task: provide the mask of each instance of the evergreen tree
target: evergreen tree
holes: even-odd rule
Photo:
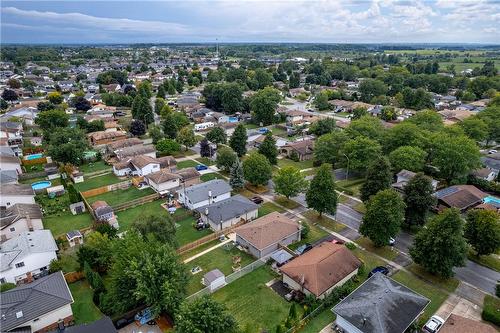
[[[306,193],[306,201],[308,206],[318,212],[321,217],[323,213],[335,214],[337,207],[337,195],[335,191],[335,183],[332,174],[332,169],[331,165],[325,163],[320,166],[316,174],[310,183],[309,189]]]
[[[206,157],[211,158],[213,153],[208,141],[205,137],[200,143],[200,156],[202,157]]]
[[[140,120],[135,120],[131,123],[129,131],[132,135],[137,136],[141,136],[145,134],[146,132],[146,127],[142,121]]]
[[[369,167],[367,171],[366,180],[362,186],[360,191],[362,201],[366,202],[373,195],[374,195],[380,191],[390,188],[392,181],[392,176],[391,167],[389,162],[386,157],[381,156],[376,159],[373,162]]]
[[[81,201],[81,198],[79,192],[77,191],[76,190],[73,184],[69,184],[67,188],[68,190],[69,199],[71,203],[76,203]]]
[[[165,89],[163,85],[158,86],[157,97],[160,98],[164,99],[166,95]]]
[[[134,119],[143,121],[144,124],[148,124],[154,121],[153,111],[148,99],[144,97],[140,94],[137,94],[132,104],[132,116]]]
[[[268,132],[264,140],[261,145],[260,145],[258,150],[260,154],[264,155],[269,161],[272,165],[276,165],[277,163],[278,150],[276,146],[276,141],[273,136],[271,132]]]
[[[244,187],[245,182],[244,178],[242,165],[239,159],[236,159],[231,168],[230,173],[230,179],[229,183],[234,190],[238,190]]]
[[[403,197],[406,205],[405,216],[405,220],[408,226],[417,225],[424,225],[426,221],[429,210],[435,204],[436,200],[433,196],[434,189],[430,178],[421,173],[418,173],[409,181],[404,188],[404,193]]]
[[[467,245],[463,236],[463,223],[459,211],[455,209],[447,209],[426,224],[426,228],[422,228],[418,233],[415,238],[413,246],[410,250],[410,254],[415,263],[419,264],[429,272],[440,276],[446,278],[453,276],[453,267],[462,266],[465,264]]]
[[[241,124],[239,124],[236,128],[234,132],[229,141],[230,146],[237,154],[240,157],[244,156],[246,153],[247,135],[245,127]]]

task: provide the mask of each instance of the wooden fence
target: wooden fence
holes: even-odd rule
[[[47,158],[45,157],[41,157],[39,158],[28,160],[24,159],[20,160],[22,161],[22,165],[27,166],[29,166],[41,164],[46,164],[47,162]]]
[[[19,174],[18,176],[19,180],[25,180],[37,178],[44,177],[46,176],[46,172],[44,171],[38,171],[40,172],[35,172]]]
[[[123,203],[112,206],[113,209],[115,213],[121,211],[140,205],[157,200],[159,197],[159,193],[155,193],[142,197]]]
[[[85,198],[89,198],[95,196],[112,191],[120,189],[125,189],[129,188],[132,184],[130,180],[125,180],[127,181],[120,182],[115,184],[107,185],[97,188],[81,192],[81,195],[85,197]]]

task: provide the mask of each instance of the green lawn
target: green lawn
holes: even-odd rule
[[[85,173],[85,174],[103,170],[112,170],[112,167],[101,160],[101,161],[94,162],[90,162],[82,165],[78,167],[81,172]]]
[[[426,271],[420,266],[414,263],[406,268],[417,276],[431,284],[447,291],[451,293],[455,291],[459,284],[459,282],[457,279],[453,278],[444,279],[435,275],[431,274]]]
[[[102,314],[92,301],[93,293],[89,285],[86,281],[79,281],[74,283],[68,284],[73,297],[74,303],[71,305],[73,312],[74,319],[76,324],[90,323],[100,319],[103,315]]]
[[[485,266],[498,272],[500,272],[500,259],[498,258],[498,254],[484,255],[478,257],[472,249],[470,249],[468,253],[468,259],[477,263],[481,265]]]
[[[207,166],[215,165],[216,162],[206,157],[199,157],[201,158],[197,158],[196,161],[198,161],[198,162]]]
[[[153,189],[147,188],[140,190],[135,187],[136,186],[132,186],[125,190],[118,190],[112,191],[95,196],[87,198],[87,201],[91,204],[97,201],[101,200],[107,202],[110,206],[114,206],[119,204],[123,204],[138,198],[153,194],[155,193]]]
[[[365,181],[364,177],[360,179],[344,180],[340,180],[336,182],[337,186],[337,190],[341,192],[345,192],[347,194],[358,197],[360,196],[360,189],[363,184]]]
[[[331,307],[326,307],[316,316],[312,319],[298,332],[303,333],[317,333],[320,331],[329,324],[333,322],[335,320],[335,316],[331,310]]]
[[[284,207],[289,209],[293,209],[298,207],[299,205],[297,202],[287,198],[283,196],[278,196],[276,197],[275,198],[275,202]]]
[[[206,182],[215,179],[226,179],[221,174],[213,172],[214,173],[208,173],[200,176],[201,181]]]
[[[293,166],[299,169],[308,169],[313,167],[313,159],[308,160],[296,162],[290,159],[286,158],[281,158],[283,159],[278,159],[278,166],[281,168],[288,166]]]
[[[85,191],[96,188],[121,182],[122,180],[117,177],[112,173],[111,173],[100,176],[98,176],[90,178],[86,178],[84,182],[76,184],[75,183],[75,188],[79,191]]]
[[[356,255],[354,256],[358,257],[364,264],[364,273],[362,274],[363,280],[366,279],[370,271],[374,268],[378,266],[384,266],[387,264],[386,263],[377,257],[370,253],[366,251],[357,248],[351,251]]]
[[[43,218],[43,224],[45,229],[50,229],[54,237],[63,235],[72,230],[79,230],[91,226],[93,222],[91,215],[88,212],[80,214],[76,215],[72,215],[71,213],[63,213],[58,216],[56,215],[51,216]]]
[[[284,209],[271,202],[264,202],[258,210],[258,217],[261,217],[275,211],[280,212],[284,212]]]
[[[195,222],[195,218],[193,216],[189,216],[189,217],[178,222],[176,222],[176,237],[178,241],[180,246],[190,243],[196,240],[212,233],[211,229],[207,229],[199,231],[193,227],[193,223]]]
[[[379,247],[375,247],[371,240],[365,237],[361,237],[355,241],[361,246],[369,251],[387,259],[392,261],[397,257],[398,253],[398,251],[394,250],[394,248],[389,246]]]
[[[208,272],[214,269],[218,269],[227,276],[233,272],[232,265],[233,267],[233,257],[237,256],[241,256],[241,267],[244,267],[254,261],[255,259],[248,254],[240,251],[232,245],[226,244],[211,251],[185,264],[188,270],[190,270],[194,267],[198,266],[203,270],[195,275],[190,274],[190,278],[187,289],[189,295],[190,295],[205,287],[201,283],[201,277]]]
[[[192,160],[185,160],[177,163],[177,170],[178,170],[190,167],[194,167],[200,163],[198,163]]]
[[[141,205],[122,211],[116,213],[119,225],[119,231],[122,232],[128,230],[132,222],[138,219],[142,216],[149,214],[168,214],[168,212],[160,206],[164,201],[162,200],[158,200]]]
[[[305,217],[313,224],[318,224],[332,231],[337,232],[342,231],[345,227],[345,226],[323,215],[320,218],[318,213],[313,210],[309,210],[301,214]]]
[[[244,331],[255,333],[264,331],[273,332],[278,324],[285,320],[289,312],[290,304],[268,287],[264,285],[275,277],[267,266],[263,266],[244,276],[214,293],[213,298],[219,302],[223,303],[234,316]]]
[[[220,243],[221,242],[217,239],[216,239],[209,242],[199,246],[193,249],[187,251],[181,254],[180,256],[183,261],[194,256],[199,253]]]
[[[306,237],[302,238],[301,241],[290,245],[289,248],[293,249],[294,250],[301,245],[307,243],[311,244],[329,235],[329,233],[328,233],[322,229],[306,221],[303,221],[303,223],[307,223],[309,227],[309,231]]]
[[[441,290],[435,287],[433,284],[427,283],[408,273],[404,271],[400,271],[391,277],[395,280],[409,288],[414,291],[428,298],[431,302],[426,308],[423,315],[418,319],[419,326],[421,326],[438,310],[441,305],[447,298],[448,294]]]

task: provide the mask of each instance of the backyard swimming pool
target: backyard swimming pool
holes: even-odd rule
[[[27,160],[31,160],[38,159],[43,157],[43,153],[36,153],[38,154],[33,154],[25,156],[24,159]]]
[[[229,117],[229,122],[232,123],[238,122],[238,118],[236,117]]]
[[[41,190],[47,188],[51,186],[51,182],[49,181],[40,181],[38,182],[32,183],[31,186],[33,190],[38,191],[36,190]]]
[[[500,208],[500,198],[499,198],[492,196],[488,196],[483,199],[483,201],[484,203],[492,205],[498,208],[499,206]]]

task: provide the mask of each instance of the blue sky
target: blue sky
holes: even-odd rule
[[[467,0],[403,1],[385,0],[302,1],[294,0],[269,1],[261,0],[246,1],[232,0],[219,1],[207,0],[185,1],[1,1],[1,43],[147,43],[172,42],[214,42],[217,37],[222,42],[274,42],[407,43],[437,42],[450,43],[500,43],[500,1],[482,0],[471,1]]]

